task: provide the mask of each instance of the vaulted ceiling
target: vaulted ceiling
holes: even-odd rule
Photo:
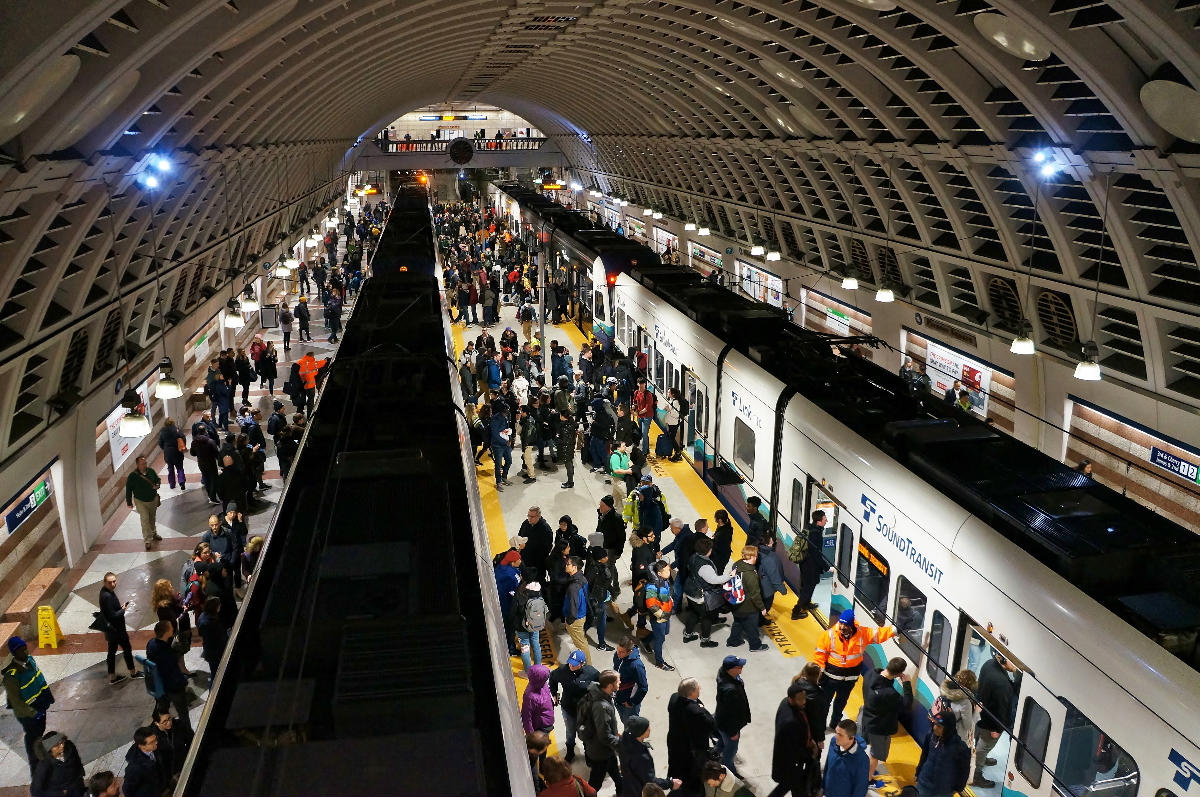
[[[67,388],[86,393],[115,370],[121,343],[152,344],[163,321],[183,316],[333,199],[359,139],[409,109],[447,100],[490,102],[520,113],[555,138],[581,180],[684,219],[697,219],[736,240],[777,242],[788,267],[910,288],[908,301],[972,326],[1012,332],[1028,317],[1042,345],[1073,357],[1081,340],[1097,339],[1107,374],[1200,406],[1200,94],[1200,0],[771,0],[707,2],[427,0],[95,0],[71,3],[9,2],[0,7],[0,437],[0,459],[29,441],[46,415],[46,400]],[[176,164],[153,190],[137,180],[160,152]]]

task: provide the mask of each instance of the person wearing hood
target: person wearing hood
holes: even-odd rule
[[[714,718],[700,700],[700,682],[693,678],[685,678],[680,684],[677,691],[668,701],[669,728],[667,737],[668,759],[668,776],[682,780],[683,794],[694,794],[701,791],[700,771],[713,742],[719,739],[719,733]]]
[[[542,586],[534,569],[526,566],[523,571],[521,581],[514,595],[510,609],[512,626],[515,630],[517,645],[523,666],[523,672],[528,673],[531,664],[541,664],[540,633],[545,624],[547,609],[542,593]],[[531,611],[530,603],[536,601],[537,611]]]
[[[873,788],[882,789],[885,783],[875,777],[879,763],[887,761],[892,737],[899,729],[900,717],[911,712],[913,703],[913,687],[905,671],[907,664],[905,659],[897,657],[890,660],[882,670],[868,670],[864,676],[864,702],[862,719],[864,736],[869,740],[870,781]],[[901,682],[903,692],[897,691],[896,680]]]
[[[558,527],[554,534],[556,543],[562,539],[569,540],[571,550],[577,555],[582,556],[587,548],[587,544],[580,532],[578,526],[574,524],[570,515],[564,515],[560,517]]]
[[[157,751],[158,737],[154,727],[140,727],[135,731],[133,743],[125,754],[126,766],[122,787],[125,797],[161,797],[167,785],[164,779],[165,767]]]
[[[620,740],[617,727],[617,713],[612,697],[619,683],[619,675],[611,669],[601,672],[596,682],[589,685],[587,695],[579,704],[580,737],[584,744],[586,761],[590,769],[588,783],[594,789],[599,789],[606,775],[612,777],[617,794],[623,794],[623,779],[620,772],[617,750]]]
[[[800,678],[788,687],[787,696],[778,706],[775,718],[775,733],[773,745],[771,778],[778,784],[768,797],[779,797],[790,792],[793,797],[804,797],[814,793],[811,784],[810,769],[816,766],[814,758],[815,742],[806,711],[807,695],[806,682]]]
[[[535,664],[528,669],[528,682],[523,694],[521,714],[523,727],[526,733],[538,731],[548,733],[553,730],[554,720],[554,706],[552,696],[547,684],[550,674],[549,668],[541,664]]]
[[[751,722],[751,713],[742,672],[748,660],[732,655],[727,655],[717,673],[716,686],[717,690],[716,709],[714,717],[721,741],[721,761],[738,779],[743,779],[734,764],[743,729]]]
[[[636,639],[628,635],[618,644],[613,657],[613,667],[619,676],[619,687],[613,698],[617,711],[624,725],[628,728],[631,718],[640,716],[641,705],[648,691],[648,685],[644,663],[641,659],[640,652]]]
[[[761,595],[767,614],[761,618],[760,625],[767,625],[772,622],[770,614],[776,595],[786,593],[785,579],[782,565],[773,545],[763,544],[758,546],[757,574],[759,578]]]
[[[30,787],[30,797],[83,797],[86,793],[84,781],[84,767],[74,744],[64,734],[57,732],[50,732],[41,738],[41,745],[46,755],[39,761],[35,769]]]
[[[868,788],[868,777],[870,765],[864,740],[858,734],[858,726],[853,720],[844,719],[839,721],[836,727],[835,736],[826,758],[824,776],[824,793],[830,797],[866,797]]]
[[[570,653],[565,664],[561,665],[551,673],[548,683],[553,700],[559,707],[562,713],[565,729],[565,760],[569,763],[575,760],[575,746],[578,723],[578,707],[581,699],[588,689],[599,677],[599,672],[587,662],[586,656],[581,651],[575,650]]]
[[[931,732],[924,742],[920,759],[916,769],[916,789],[919,797],[951,797],[965,788],[971,772],[971,750],[958,734],[954,712],[942,712],[931,717]]]
[[[975,673],[967,668],[955,674],[953,678],[946,678],[941,685],[939,695],[949,703],[955,715],[956,727],[959,736],[969,747],[973,747],[973,730],[975,726],[976,707],[970,696],[977,689],[978,683]]]
[[[509,649],[511,655],[520,655],[514,643],[515,634],[515,628],[512,623],[512,607],[514,596],[520,584],[521,568],[521,555],[519,550],[510,550],[501,556],[499,562],[494,565],[494,572],[499,603]]]
[[[822,687],[831,706],[830,728],[835,727],[842,716],[842,711],[859,678],[865,649],[872,643],[883,643],[897,634],[894,626],[885,626],[874,629],[867,628],[857,625],[853,609],[846,609],[840,615],[838,621],[819,637],[812,659],[823,668]]]
[[[618,797],[640,797],[644,786],[649,783],[654,783],[665,791],[679,788],[682,782],[677,778],[668,779],[655,777],[655,767],[648,738],[650,734],[650,721],[637,715],[629,720],[619,743],[618,752],[624,787]]]

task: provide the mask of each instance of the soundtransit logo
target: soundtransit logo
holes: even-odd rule
[[[1174,782],[1185,791],[1189,791],[1193,783],[1200,783],[1200,767],[1191,762],[1175,749],[1171,749],[1168,760],[1179,770],[1174,777]]]

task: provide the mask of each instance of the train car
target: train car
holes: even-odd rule
[[[408,220],[398,195],[373,264],[377,274],[364,284],[271,523],[270,533],[215,679],[178,786],[177,795],[530,794],[534,791],[511,676],[473,463],[462,441],[469,438],[435,261],[427,199],[423,218]]]

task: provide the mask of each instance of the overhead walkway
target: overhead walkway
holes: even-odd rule
[[[546,138],[485,139],[481,140],[461,138],[453,140],[398,140],[388,142],[388,150],[384,151],[376,140],[364,141],[357,146],[363,150],[355,166],[361,170],[456,169],[466,165],[475,168],[535,167],[564,164],[564,158],[556,143]],[[451,151],[452,143],[459,149]],[[471,147],[468,153],[463,143]],[[464,155],[470,155],[468,160],[462,160]],[[458,159],[451,157],[452,152]]]

